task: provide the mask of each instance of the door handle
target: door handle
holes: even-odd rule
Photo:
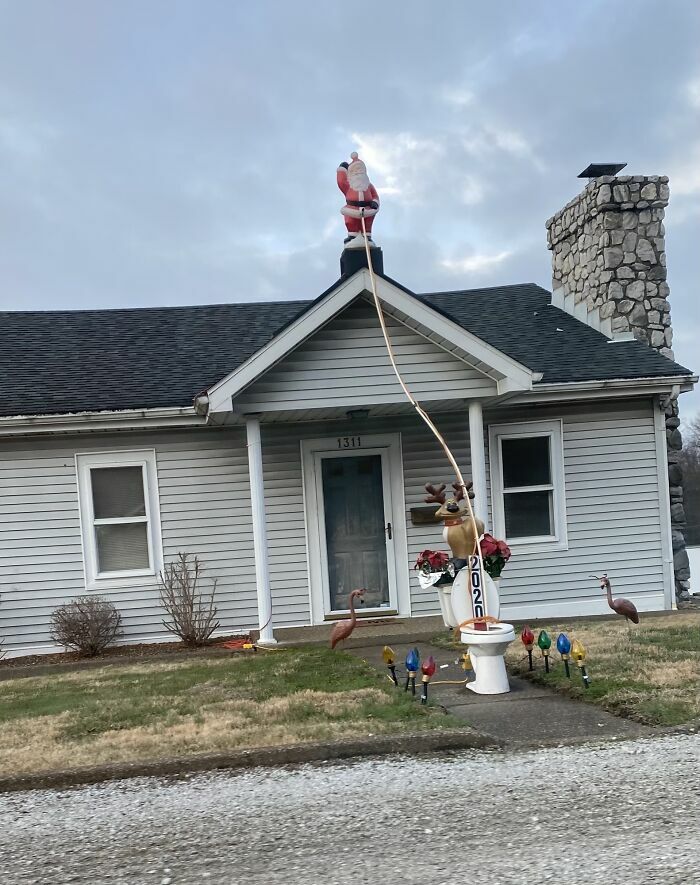
[[[392,538],[392,526],[391,522],[388,522],[385,530],[387,534],[389,540],[393,539]]]

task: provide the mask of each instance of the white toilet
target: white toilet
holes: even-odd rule
[[[504,656],[509,644],[515,639],[514,626],[504,623],[488,624],[488,631],[482,631],[466,628],[461,631],[461,641],[467,644],[475,676],[474,680],[468,683],[466,687],[477,694],[493,694],[508,693],[510,689],[504,660]]]
[[[461,641],[467,645],[476,679],[467,684],[467,688],[478,694],[498,694],[510,691],[505,665],[504,656],[508,646],[516,638],[513,625],[505,623],[488,624],[488,630],[476,630],[472,626],[461,629]],[[457,575],[453,584],[450,601],[456,624],[462,623],[474,617],[469,589],[469,569],[465,567]],[[486,604],[486,614],[497,618],[499,616],[500,604],[497,586],[489,576],[485,575],[484,593]]]

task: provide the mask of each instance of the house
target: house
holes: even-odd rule
[[[119,606],[128,641],[165,638],[157,587],[158,570],[181,550],[199,555],[217,588],[222,632],[260,629],[265,642],[284,635],[284,627],[319,624],[344,615],[350,588],[367,586],[367,614],[395,618],[438,613],[437,593],[420,589],[412,566],[420,549],[444,547],[440,527],[424,522],[424,482],[453,481],[444,454],[407,401],[390,367],[373,302],[364,252],[344,253],[342,277],[314,301],[140,309],[2,313],[0,317],[0,633],[10,654],[52,649],[48,620],[54,607],[78,594],[99,592]],[[380,250],[374,248],[378,290],[400,367],[410,387],[435,419],[474,485],[476,510],[494,535],[507,538],[514,553],[501,582],[503,616],[511,619],[603,613],[606,604],[591,574],[608,570],[619,593],[632,599],[641,611],[670,608],[688,576],[681,527],[672,523],[672,498],[678,499],[676,398],[698,379],[672,359],[662,220],[669,190],[664,177],[597,177],[547,225],[554,270],[554,293],[530,284],[416,295],[383,273]]]

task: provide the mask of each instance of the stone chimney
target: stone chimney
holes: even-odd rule
[[[672,336],[666,276],[664,212],[669,200],[668,178],[664,176],[603,176],[592,180],[582,192],[547,222],[548,247],[552,252],[553,302],[611,337],[628,337],[622,333],[631,333],[672,359]]]
[[[641,340],[673,360],[671,321],[666,266],[664,216],[669,200],[668,176],[603,176],[592,179],[584,190],[546,223],[548,247],[552,253],[552,302],[615,340],[633,337]],[[685,523],[681,469],[678,462],[682,443],[677,401],[666,404],[666,428],[676,593],[679,598],[687,598],[690,574],[684,536]]]

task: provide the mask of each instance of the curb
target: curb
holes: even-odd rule
[[[431,732],[417,732],[397,735],[381,735],[364,738],[249,749],[227,753],[201,754],[188,757],[171,757],[159,760],[130,763],[111,763],[95,766],[50,771],[34,774],[0,777],[0,793],[34,790],[57,789],[141,777],[185,776],[197,772],[283,766],[304,763],[396,754],[418,754],[450,750],[473,749],[497,749],[501,746],[496,739],[465,728]]]

